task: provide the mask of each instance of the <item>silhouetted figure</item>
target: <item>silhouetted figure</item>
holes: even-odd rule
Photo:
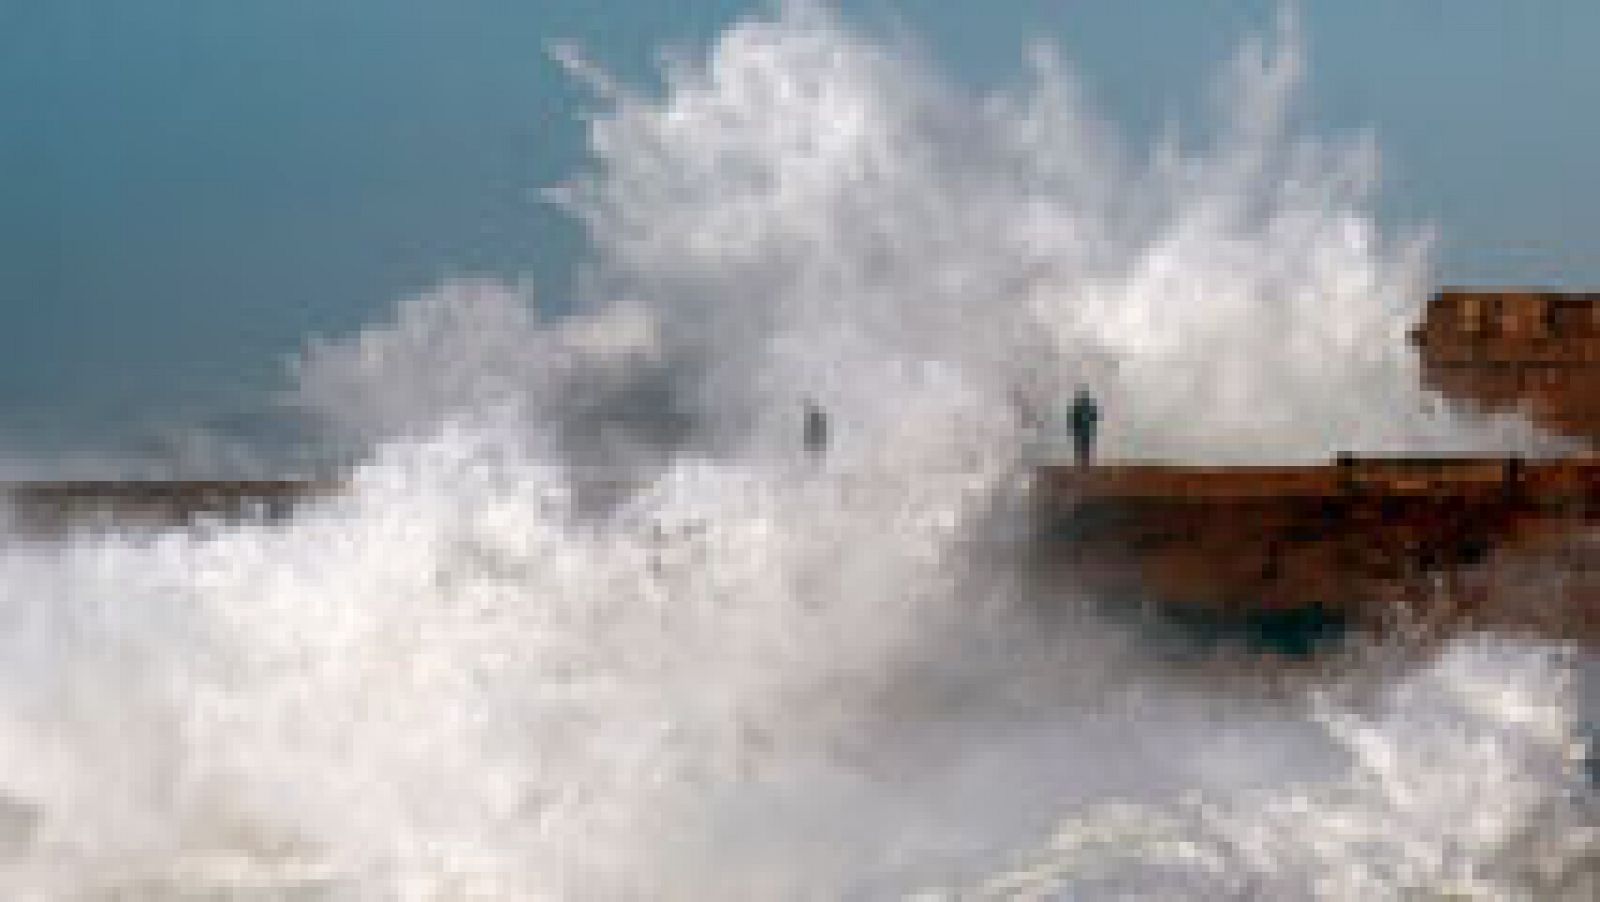
[[[1073,439],[1076,464],[1080,467],[1087,467],[1091,460],[1096,429],[1100,415],[1099,409],[1085,386],[1079,386],[1069,412],[1069,425]]]
[[[815,461],[819,461],[825,456],[829,439],[827,415],[815,402],[807,399],[805,407],[803,438],[808,456]]]

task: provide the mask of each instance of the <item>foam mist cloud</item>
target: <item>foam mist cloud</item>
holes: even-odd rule
[[[659,91],[629,88],[564,46],[555,55],[595,91],[589,172],[550,193],[587,226],[593,254],[574,313],[555,323],[536,322],[522,287],[455,283],[404,306],[393,324],[311,349],[298,368],[303,396],[340,430],[373,438],[476,408],[535,407],[560,424],[577,418],[550,399],[617,392],[639,399],[630,405],[592,404],[620,431],[666,409],[702,450],[770,448],[788,442],[800,398],[816,398],[865,444],[889,440],[894,392],[861,390],[882,380],[960,385],[979,419],[1021,403],[1055,417],[1075,383],[1087,383],[1104,399],[1106,455],[1181,461],[1322,461],[1341,451],[1367,455],[1536,453],[1564,446],[1513,417],[1481,418],[1456,410],[1420,386],[1415,352],[1406,339],[1431,285],[1426,234],[1383,229],[1371,209],[1379,158],[1369,134],[1323,139],[1295,131],[1304,58],[1290,15],[1270,40],[1250,41],[1211,88],[1212,119],[1186,134],[1174,125],[1152,148],[1137,149],[1091,109],[1065,61],[1047,44],[1032,49],[1025,79],[1009,89],[981,94],[951,82],[914,52],[855,31],[820,4],[795,3],[731,26],[705,55],[674,58]],[[617,320],[641,325],[632,344],[573,345],[571,331],[614,331]]]
[[[0,547],[0,885],[19,897],[602,898],[727,899],[880,897],[981,876],[1075,805],[1236,783],[1215,773],[1243,744],[1250,780],[1305,774],[1306,746],[1334,744],[1368,725],[1296,706],[1211,704],[1159,683],[1152,662],[1056,592],[1043,600],[992,560],[1024,441],[1014,399],[1049,407],[1076,380],[1090,381],[1109,403],[1108,453],[1193,459],[1323,457],[1334,440],[1349,450],[1493,449],[1528,435],[1424,416],[1403,332],[1426,277],[1424,245],[1373,225],[1371,146],[1297,138],[1288,126],[1301,62],[1292,32],[1245,51],[1221,86],[1216,133],[1135,153],[1086,107],[1063,62],[1041,49],[1024,84],[977,95],[814,5],[795,4],[731,25],[704,54],[670,64],[661,91],[634,90],[565,55],[597,89],[590,171],[558,192],[593,238],[589,287],[568,316],[545,318],[524,285],[458,281],[398,304],[391,321],[308,348],[297,367],[297,398],[356,459],[343,494],[307,504],[288,519]],[[1563,784],[1538,781],[1545,754],[1517,754],[1528,730],[1485,730],[1507,753],[1464,758],[1455,776],[1526,811]],[[1354,792],[1328,804],[1371,810],[1386,860],[1399,860],[1455,809]],[[1306,867],[1271,877],[1294,890],[1328,869],[1298,808],[1270,820]],[[798,405],[808,396],[829,410],[837,439],[820,465],[798,453]],[[596,506],[582,498],[590,464],[627,475],[627,490]],[[1404,746],[1409,716],[1374,719],[1369,747]],[[1258,848],[1261,832],[1246,814],[1217,828],[1238,849]],[[1390,756],[1418,791],[1427,761]],[[1060,606],[1055,632],[1030,615],[1037,600]],[[1533,738],[1568,728],[1552,714]]]
[[[1323,459],[1340,450],[1364,454],[1500,452],[1539,446],[1537,434],[1512,422],[1466,423],[1418,387],[1416,363],[1405,337],[1430,286],[1425,235],[1385,231],[1370,209],[1379,159],[1369,135],[1319,139],[1294,131],[1304,54],[1290,16],[1272,40],[1249,43],[1213,88],[1214,121],[1194,134],[1172,131],[1148,151],[1135,150],[1089,107],[1065,62],[1047,45],[1033,49],[1027,79],[1009,90],[978,94],[950,82],[915,55],[854,32],[817,4],[790,4],[778,15],[737,24],[705,56],[669,66],[661,94],[628,90],[577,65],[602,93],[590,130],[595,169],[557,194],[590,228],[601,291],[641,299],[658,317],[668,352],[694,362],[693,398],[714,423],[745,422],[805,391],[847,411],[866,401],[850,390],[858,368],[886,359],[957,370],[995,405],[1019,389],[1040,407],[1058,406],[1074,382],[1087,382],[1108,400],[1107,453],[1194,461]]]

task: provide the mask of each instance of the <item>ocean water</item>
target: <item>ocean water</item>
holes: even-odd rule
[[[459,280],[398,304],[390,320],[304,350],[294,399],[346,466],[347,492],[302,506],[291,518],[0,545],[0,886],[14,899],[1591,899],[1600,870],[1595,797],[1583,773],[1584,663],[1575,650],[1497,637],[1464,637],[1440,650],[1355,646],[1316,675],[1272,687],[1163,660],[1134,624],[1108,622],[1066,581],[1035,582],[1022,567],[1028,436],[1017,407],[1049,412],[1079,383],[1092,384],[1107,411],[1104,454],[1193,461],[1310,460],[1352,453],[1529,452],[1561,444],[1510,418],[1479,419],[1422,392],[1405,336],[1430,283],[1426,240],[1383,232],[1369,213],[1377,153],[1370,139],[1298,135],[1291,126],[1302,66],[1293,27],[1246,46],[1216,82],[1216,118],[1205,131],[1132,148],[1083,99],[1065,61],[1041,47],[1026,83],[979,95],[810,4],[794,4],[731,26],[703,56],[670,62],[662,91],[635,90],[565,50],[572,75],[595,91],[590,168],[555,193],[584,224],[595,255],[576,314],[541,320],[529,284]],[[806,400],[828,410],[835,440],[821,463],[795,447]]]

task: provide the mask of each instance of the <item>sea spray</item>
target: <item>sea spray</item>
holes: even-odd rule
[[[1416,899],[1587,899],[1600,889],[1600,805],[1581,767],[1586,751],[1576,713],[1573,659],[1567,652],[1478,637],[1461,641],[1417,670],[1356,694],[1346,685],[1306,697],[1308,719],[1322,728],[1348,761],[1331,776],[1212,797],[1197,793],[1164,806],[1114,803],[1091,807],[1060,823],[1044,846],[1020,858],[1012,867],[959,895],[963,898],[1126,898],[1173,894],[1199,898]]]
[[[1099,622],[1067,583],[1040,587],[1003,567],[1027,470],[1017,401],[1051,412],[1075,381],[1091,381],[1108,411],[1105,454],[1200,461],[1322,459],[1332,452],[1533,451],[1552,444],[1513,418],[1480,421],[1430,403],[1403,337],[1427,283],[1426,242],[1378,228],[1368,208],[1376,161],[1369,139],[1323,141],[1293,134],[1291,112],[1302,65],[1293,29],[1246,49],[1220,85],[1217,126],[1137,154],[1087,107],[1063,60],[1041,48],[1024,85],[980,96],[814,4],[792,4],[732,25],[705,54],[672,63],[660,92],[632,89],[563,54],[597,88],[590,171],[556,193],[591,232],[590,287],[563,319],[541,318],[525,285],[455,281],[400,304],[392,321],[308,348],[297,370],[298,400],[353,464],[343,494],[305,504],[290,518],[0,547],[0,789],[7,815],[0,881],[13,898],[249,896],[357,899],[880,898],[936,887],[1016,888],[993,875],[1063,818],[1142,835],[1087,856],[1106,877],[1095,885],[1043,854],[1030,893],[1300,896],[1568,888],[1590,845],[1552,749],[1569,745],[1568,702],[1536,652],[1478,639],[1401,682],[1390,708],[1334,693],[1319,703],[1182,689],[1128,629]],[[805,399],[828,411],[833,441],[819,461],[799,447]],[[1519,835],[1555,867],[1517,877]]]

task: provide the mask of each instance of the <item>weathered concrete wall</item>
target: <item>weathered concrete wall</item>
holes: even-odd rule
[[[1201,469],[1152,467],[1046,468],[1037,475],[1042,534],[1069,573],[1101,592],[1217,612],[1317,608],[1375,622],[1384,620],[1398,604],[1489,624],[1534,626],[1546,633],[1600,643],[1600,549],[1590,538],[1600,532],[1600,460],[1530,463],[1501,460],[1355,461],[1323,467]],[[1512,573],[1522,576],[1526,594],[1513,584]],[[1537,594],[1537,612],[1527,603]]]

